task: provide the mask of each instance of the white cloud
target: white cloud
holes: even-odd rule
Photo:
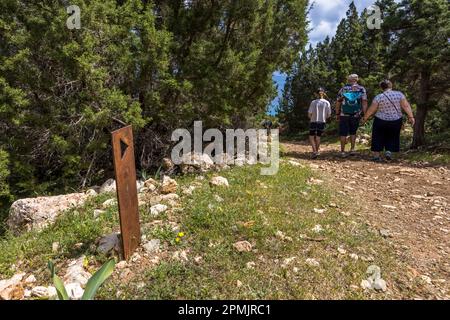
[[[309,35],[310,39],[310,42],[314,44],[319,41],[323,40],[327,35],[331,35],[334,34],[335,30],[335,26],[332,22],[323,20],[321,20],[318,25],[314,26],[312,30]]]
[[[343,4],[344,6],[346,1],[344,0],[336,0],[332,1],[326,0],[314,0],[314,7],[316,8],[320,8],[320,10],[325,11],[331,11],[343,6]]]
[[[352,0],[314,0],[314,4],[309,16],[311,31],[309,35],[311,45],[314,45],[318,42],[324,40],[327,36],[334,37],[337,26],[341,20],[345,17],[348,7]],[[355,3],[359,12],[361,12],[366,8],[373,4],[376,0],[356,0]]]
[[[316,2],[308,17],[310,21],[310,28],[312,29],[309,34],[309,40],[310,44],[315,45],[319,42],[324,40],[328,36],[333,37],[335,34],[337,26],[341,20],[345,17],[349,6],[352,0],[310,0]],[[275,108],[278,104],[279,99],[281,99],[284,86],[286,79],[286,75],[278,72],[273,75],[273,80],[277,83],[278,87],[279,95],[272,103],[270,109],[270,113],[274,113]],[[366,8],[373,4],[376,0],[355,0],[356,7],[360,13]]]

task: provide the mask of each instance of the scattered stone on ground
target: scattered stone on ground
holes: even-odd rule
[[[389,230],[385,229],[380,229],[379,231],[381,236],[385,238],[390,238],[392,236]]]
[[[68,267],[64,276],[62,280],[65,284],[72,283],[78,283],[83,286],[87,284],[88,281],[91,276],[91,274],[84,269],[84,262],[86,258],[85,256],[82,256],[77,259],[75,259],[69,262]]]
[[[60,247],[60,243],[58,242],[53,242],[52,245],[52,251],[53,253],[57,253],[58,252]]]
[[[93,216],[95,219],[98,218],[106,213],[106,211],[104,210],[96,209],[95,211],[94,209]]]
[[[420,279],[427,284],[431,285],[432,284],[432,280],[429,276],[423,275],[422,276],[421,274]]]
[[[159,251],[160,247],[160,245],[161,241],[158,239],[153,239],[143,245],[144,250],[149,254],[154,253]]]
[[[198,265],[200,265],[203,261],[203,257],[199,256],[197,256],[194,258],[194,262]]]
[[[180,199],[180,196],[174,193],[169,193],[171,194],[162,195],[161,197],[161,201],[166,201],[170,204],[173,205],[177,203]]]
[[[10,230],[17,234],[26,231],[37,230],[39,231],[51,224],[54,223],[57,217],[66,211],[76,207],[81,206],[85,203],[88,197],[85,193],[76,193],[57,196],[22,199],[15,201],[12,205],[9,212],[9,216],[6,223]]]
[[[112,233],[103,237],[98,241],[97,252],[101,254],[107,255],[120,252],[121,248],[120,239],[120,234],[118,233]]]
[[[156,190],[158,186],[159,185],[157,181],[151,178],[149,179],[147,179],[144,183],[144,188],[140,191],[144,192],[144,191],[148,192],[152,192],[156,191]],[[145,189],[147,190],[142,190]]]
[[[21,283],[24,277],[25,277],[25,273],[19,273],[17,274],[16,274],[10,278],[5,280],[0,280],[0,299],[5,300],[18,300],[22,299],[24,294],[24,290]]]
[[[138,263],[140,262],[142,258],[140,254],[137,252],[135,252],[132,256],[130,260],[131,260],[132,263]]]
[[[308,258],[308,260],[307,258],[305,262],[307,262],[305,263],[312,267],[319,267],[320,265],[319,261],[315,260],[317,259],[312,258]]]
[[[145,182],[141,180],[137,180],[136,182],[137,192],[140,193],[144,187]]]
[[[182,192],[184,195],[188,195],[188,196],[192,195],[196,188],[195,186],[190,186],[185,188],[184,188]]]
[[[187,262],[189,261],[188,254],[187,256],[188,252],[187,250],[183,250],[179,251],[175,251],[172,256],[172,259],[176,261]]]
[[[127,261],[121,261],[116,264],[116,268],[119,270],[125,269],[128,265]]]
[[[89,189],[84,193],[89,197],[93,197],[97,196],[97,191],[93,189]]]
[[[108,209],[110,207],[117,205],[117,199],[109,199],[105,201],[104,201],[102,205],[103,210],[104,209]]]
[[[349,255],[350,258],[356,261],[360,260],[359,259],[359,256],[356,254],[353,253]]]
[[[292,237],[287,236],[281,231],[277,231],[275,235],[277,238],[283,241],[293,242],[291,241],[293,241]]]
[[[210,181],[210,185],[213,186],[219,187],[223,186],[225,187],[229,187],[229,183],[227,179],[223,177],[219,176],[214,176]]]
[[[32,288],[30,292],[30,297],[34,297],[44,299],[42,298],[46,298],[48,299],[53,298],[57,296],[57,293],[56,288],[55,288],[51,286],[47,287],[43,286],[37,286],[33,288]]]
[[[342,247],[338,247],[338,249],[337,249],[339,253],[343,255],[347,253],[347,251]]]
[[[161,194],[167,194],[176,193],[178,185],[178,183],[173,179],[168,176],[164,176],[159,190]]]
[[[202,172],[206,172],[214,168],[215,165],[213,159],[209,155],[191,152],[182,157],[181,171],[184,174]]]
[[[232,246],[239,252],[250,252],[252,249],[252,245],[247,241],[239,241],[241,242],[237,242]]]
[[[36,282],[36,277],[34,275],[30,275],[25,279],[24,283],[25,281],[25,284],[32,284]]]
[[[303,167],[303,165],[296,161],[290,160],[289,159],[288,163],[293,166],[298,167]]]
[[[117,191],[116,186],[116,181],[113,179],[108,179],[107,181],[103,183],[99,190],[99,194],[108,193],[114,193]]]
[[[297,257],[293,256],[295,257],[286,258],[284,259],[282,265],[281,263],[281,268],[285,269],[297,259]]]
[[[168,206],[161,204],[156,204],[150,208],[150,213],[153,217],[157,217],[160,214],[164,212],[168,209]]]
[[[308,184],[313,185],[321,185],[325,182],[323,180],[312,178],[311,177],[308,181]]]
[[[317,225],[311,230],[316,233],[320,233],[324,231],[323,227],[321,225]]]

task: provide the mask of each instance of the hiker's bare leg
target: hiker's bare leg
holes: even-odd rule
[[[345,152],[345,147],[347,143],[347,138],[346,136],[342,136],[340,137],[341,145],[341,152]]]
[[[351,138],[351,150],[352,152],[355,151],[356,143],[356,137],[357,137],[356,135],[352,135]]]
[[[313,153],[316,153],[317,151],[316,143],[315,138],[315,136],[309,136],[310,143],[312,147],[313,151]]]
[[[320,151],[321,137],[317,136],[315,138],[316,148],[316,152],[319,153]]]

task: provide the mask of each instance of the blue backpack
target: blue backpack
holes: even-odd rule
[[[342,108],[343,108],[343,113],[346,115],[354,115],[358,113],[362,110],[362,92],[358,92],[354,91],[352,92],[348,92],[343,94],[344,100]]]

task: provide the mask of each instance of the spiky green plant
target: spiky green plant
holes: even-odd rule
[[[110,277],[114,269],[115,265],[115,259],[111,259],[103,265],[88,281],[83,295],[81,300],[93,300],[97,291],[102,284]],[[58,295],[59,300],[70,300],[69,296],[67,292],[61,279],[57,275],[55,271],[55,267],[52,261],[49,261],[48,266],[50,270],[52,279]]]

